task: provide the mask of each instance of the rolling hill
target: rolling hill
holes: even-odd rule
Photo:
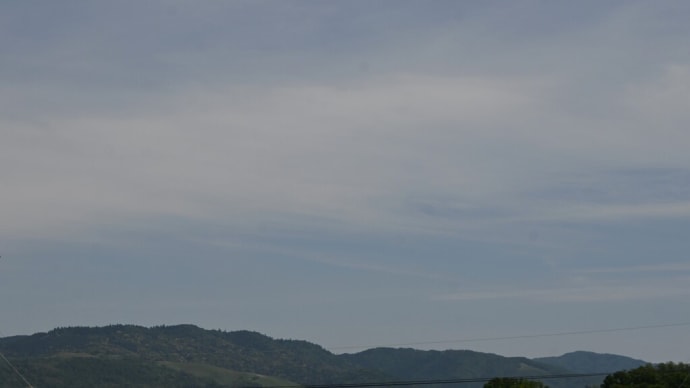
[[[149,328],[131,325],[112,325],[103,327],[79,327],[59,328],[46,333],[0,338],[0,350],[32,384],[38,386],[59,387],[128,386],[151,387],[265,387],[344,383],[514,376],[537,376],[589,371],[614,371],[608,368],[635,367],[626,357],[579,352],[558,357],[532,360],[520,357],[508,357],[465,350],[427,351],[408,349],[376,348],[353,354],[336,355],[315,344],[298,340],[275,339],[256,332],[207,330],[191,325],[160,326]],[[5,364],[0,367],[0,387],[23,386],[20,378]],[[547,381],[551,387],[583,386],[592,382],[591,380]]]
[[[633,369],[648,363],[640,360],[618,355],[608,354],[604,354],[582,351],[567,353],[558,357],[546,357],[533,359],[536,361],[556,366],[559,366],[577,373],[606,372]]]

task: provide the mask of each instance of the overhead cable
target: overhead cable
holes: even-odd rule
[[[615,328],[599,329],[576,331],[532,334],[509,336],[487,337],[458,339],[454,339],[427,341],[422,341],[402,343],[371,345],[354,345],[327,347],[331,350],[346,349],[374,348],[379,347],[395,347],[419,345],[426,345],[452,343],[478,342],[535,338],[544,337],[549,337],[603,333],[659,328],[679,327],[684,326],[690,326],[690,322],[681,322],[679,323],[673,323],[639,326]]]

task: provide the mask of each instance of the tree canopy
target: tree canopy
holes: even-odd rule
[[[630,370],[617,372],[606,377],[601,387],[604,388],[620,388],[624,387],[645,388],[662,388],[671,387],[675,388],[683,386],[690,387],[690,365],[686,364],[669,362],[655,365],[650,364]]]

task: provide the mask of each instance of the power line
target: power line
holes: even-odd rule
[[[298,387],[305,388],[355,388],[378,387],[403,386],[422,385],[434,385],[451,384],[466,383],[487,382],[497,377],[482,377],[478,378],[461,378],[441,379],[407,380],[380,382],[348,383],[323,384],[303,385],[298,386],[296,385],[270,386],[263,388],[294,388]],[[604,376],[611,374],[612,372],[605,373],[601,372],[598,373],[570,374],[539,375],[537,376],[521,376],[501,377],[506,378],[532,380],[557,379],[578,378]]]
[[[0,358],[1,358],[7,363],[17,376],[19,376],[23,381],[29,388],[34,388],[31,384],[7,358],[0,351]]]
[[[681,322],[679,323],[674,323],[651,325],[628,327],[616,328],[598,329],[577,331],[533,334],[509,336],[470,338],[412,342],[390,344],[368,345],[357,345],[328,347],[332,350],[343,349],[375,348],[378,347],[394,347],[420,345],[425,345],[451,343],[478,342],[534,338],[573,335],[577,335],[626,331],[646,329],[690,326],[690,322]]]

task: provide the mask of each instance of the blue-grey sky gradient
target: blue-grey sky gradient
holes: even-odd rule
[[[26,1],[0,4],[0,251],[1,335],[24,334],[72,325],[192,323],[208,328],[257,330],[275,337],[304,339],[332,347],[510,336],[690,322],[690,50],[689,1],[475,1],[59,1]],[[471,343],[429,344],[426,348],[467,348],[506,355],[549,356],[577,350],[619,353],[651,361],[690,361],[690,326]]]

